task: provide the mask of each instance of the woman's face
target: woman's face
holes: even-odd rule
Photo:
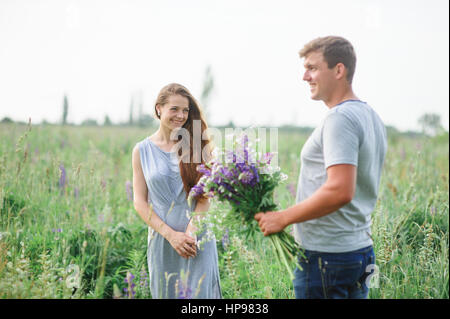
[[[182,127],[186,122],[188,118],[189,112],[189,101],[186,97],[179,95],[173,95],[168,98],[167,103],[161,106],[157,104],[157,111],[160,115],[161,124],[172,130],[176,128]]]

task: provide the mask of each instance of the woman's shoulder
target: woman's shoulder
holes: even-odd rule
[[[133,157],[138,156],[139,156],[141,152],[145,151],[147,149],[147,145],[149,137],[147,137],[142,140],[137,142],[134,146],[132,152]]]

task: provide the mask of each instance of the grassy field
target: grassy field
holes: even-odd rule
[[[152,133],[148,128],[31,126],[2,123],[0,132],[0,298],[149,298],[146,258],[147,228],[133,208],[131,184],[132,179],[131,152],[136,143]],[[389,146],[381,183],[379,200],[373,214],[372,234],[377,261],[377,275],[372,278],[373,285],[369,298],[449,298],[449,248],[449,139],[447,134],[437,137],[410,138],[399,135],[389,136]],[[262,237],[250,242],[230,232],[227,246],[219,237],[217,242],[223,298],[294,298],[291,281],[276,261],[267,243]],[[276,198],[282,208],[292,205],[300,166],[299,155],[307,136],[299,133],[279,131],[279,166],[290,178],[276,190]]]

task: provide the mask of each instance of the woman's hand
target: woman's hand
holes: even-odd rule
[[[176,232],[174,231],[169,237],[168,235],[168,240],[171,245],[176,251],[180,256],[187,259],[191,257],[195,257],[197,252],[196,243],[195,239],[187,234],[182,232]]]

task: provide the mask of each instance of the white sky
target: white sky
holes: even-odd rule
[[[209,103],[210,126],[225,124],[232,120],[238,125],[277,125],[288,124],[316,126],[327,110],[325,104],[310,100],[307,84],[302,81],[303,67],[298,52],[306,42],[319,36],[340,35],[351,41],[355,48],[358,60],[353,85],[355,94],[375,108],[387,125],[392,125],[401,130],[418,129],[417,118],[425,112],[440,113],[445,129],[449,129],[449,2],[445,0],[326,0],[294,1],[194,0],[138,1],[8,0],[0,0],[0,119],[7,115],[13,119],[38,123],[45,119],[52,122],[61,120],[63,95],[67,92],[69,100],[68,121],[78,123],[89,117],[102,122],[107,113],[113,122],[128,120],[131,97],[141,91],[145,113],[153,113],[153,104],[159,91],[166,83],[177,82],[183,84],[199,99],[206,65],[211,65],[216,87]]]

